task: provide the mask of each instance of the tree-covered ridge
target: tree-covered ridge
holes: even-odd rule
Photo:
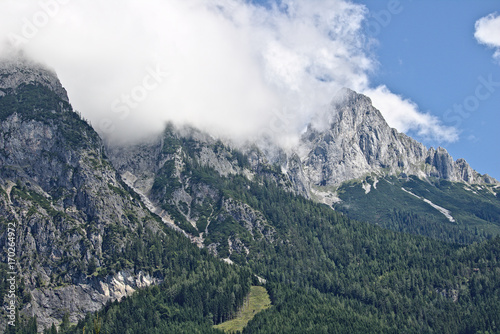
[[[160,286],[154,286],[140,290],[132,296],[109,304],[97,315],[90,315],[76,326],[62,325],[58,333],[82,333],[85,327],[85,333],[92,333],[96,324],[102,333],[141,333],[190,332],[189,328],[205,328],[212,333],[211,326],[232,318],[241,306],[250,289],[250,285],[255,279],[251,274],[249,268],[231,266],[213,257],[205,250],[201,250],[180,234],[165,227],[162,233],[154,233],[147,229],[129,237],[131,241],[124,251],[116,255],[116,265],[135,266],[136,270],[150,271],[153,275],[164,278]],[[16,327],[9,326],[7,333],[36,333],[33,320],[22,316],[17,321]],[[0,292],[6,291],[8,282],[3,274],[0,283]],[[117,270],[116,266],[111,269],[105,266],[98,268],[100,273],[104,270]],[[21,286],[16,295],[24,296]],[[58,329],[54,327],[44,332],[50,333]]]
[[[248,263],[257,274],[269,280],[273,304],[287,307],[288,303],[285,299],[280,303],[281,291],[290,289],[289,293],[294,294],[292,287],[302,287],[317,290],[324,298],[343,299],[356,306],[361,314],[381,320],[388,326],[398,330],[417,331],[428,331],[440,328],[439,332],[459,332],[467,327],[466,323],[457,324],[456,319],[475,314],[468,323],[482,323],[483,329],[491,328],[499,319],[499,273],[500,239],[465,247],[442,243],[426,238],[391,232],[362,223],[353,221],[323,205],[316,204],[282,190],[272,182],[257,180],[251,184],[241,176],[217,182],[233,196],[258,207],[282,236],[283,242],[273,247],[262,248],[261,252],[248,259]]]
[[[251,279],[250,271],[245,268],[235,268],[215,259],[207,260],[209,254],[203,253],[204,257],[193,262],[179,270],[170,270],[165,282],[157,286],[142,290],[120,302],[116,302],[105,307],[99,314],[102,324],[101,331],[105,333],[184,333],[196,332],[194,328],[201,328],[206,332],[212,332],[211,326],[232,318],[236,313],[249,291]],[[89,328],[98,315],[90,315],[69,333],[81,333],[84,327]]]
[[[474,185],[437,179],[421,180],[415,176],[393,177],[378,178],[373,176],[369,176],[364,179],[347,182],[335,190],[342,202],[335,204],[335,209],[343,212],[355,219],[369,222],[387,228],[398,231],[428,236],[443,241],[467,244],[487,239],[500,234],[500,198],[498,192],[498,185]],[[429,201],[449,211],[452,221],[424,200]]]
[[[245,328],[244,333],[328,333],[335,332],[364,333],[368,332],[391,333],[473,333],[481,331],[497,332],[500,319],[500,238],[466,246],[444,243],[423,237],[389,231],[364,223],[354,221],[324,205],[320,205],[282,190],[275,182],[260,178],[250,181],[242,176],[222,177],[209,168],[194,168],[192,177],[213,178],[217,181],[213,186],[227,196],[239,200],[260,211],[276,230],[278,240],[274,244],[263,240],[255,243],[248,255],[238,263],[266,280],[274,307],[257,315]],[[160,286],[158,297],[144,298],[141,292],[129,298],[127,302],[114,304],[99,315],[99,319],[108,319],[107,327],[110,333],[118,332],[119,325],[110,314],[140,314],[152,300],[161,302],[154,304],[150,312],[161,314],[162,305],[169,307],[171,300],[161,294],[167,294],[168,289]],[[190,332],[211,332],[210,322],[191,322],[186,318]],[[182,331],[180,322],[160,317],[164,326]],[[137,315],[132,323],[147,329],[150,319]],[[200,282],[200,295],[206,295],[205,289],[211,291],[210,285]],[[202,319],[200,310],[199,315],[188,319]],[[202,310],[202,302],[197,309]]]

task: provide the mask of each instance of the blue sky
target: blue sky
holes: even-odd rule
[[[476,21],[491,13],[500,12],[500,1],[441,1],[428,0],[424,1],[400,1],[399,13],[390,16],[389,20],[375,19],[383,11],[387,13],[388,1],[355,1],[365,4],[371,13],[365,28],[380,42],[372,49],[379,63],[377,69],[371,76],[373,84],[384,84],[395,93],[403,95],[418,104],[420,110],[429,112],[439,117],[445,124],[457,127],[459,131],[459,140],[453,143],[439,143],[427,140],[423,140],[427,146],[441,145],[447,149],[455,159],[462,157],[466,159],[474,169],[500,179],[500,87],[496,87],[490,97],[480,102],[476,109],[469,97],[474,96],[477,86],[481,84],[479,77],[489,80],[490,75],[495,82],[500,82],[500,64],[493,59],[494,50],[478,43],[474,36]],[[456,104],[463,105],[465,101],[470,103],[470,109],[474,109],[468,117],[459,117],[454,108]],[[375,28],[369,24],[377,24]]]

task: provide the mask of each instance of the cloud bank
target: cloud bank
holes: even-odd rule
[[[497,13],[492,13],[476,21],[475,26],[475,32],[474,36],[478,42],[487,46],[495,49],[494,57],[500,64],[500,15]]]
[[[248,139],[265,135],[272,136],[284,144],[292,142],[314,114],[322,110],[341,87],[347,87],[369,95],[391,126],[403,132],[411,130],[426,138],[442,141],[457,140],[456,130],[442,125],[435,117],[419,111],[417,106],[409,100],[394,94],[386,86],[370,87],[369,76],[376,66],[367,46],[369,42],[362,30],[362,24],[368,15],[366,7],[342,0],[315,0],[301,1],[283,0],[265,7],[240,0],[111,0],[107,1],[89,0],[6,0],[0,3],[0,52],[5,52],[13,47],[24,49],[27,54],[55,69],[68,92],[73,106],[89,119],[97,130],[109,140],[133,140],[162,130],[166,122],[187,123],[219,135]]]

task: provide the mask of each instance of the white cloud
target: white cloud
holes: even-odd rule
[[[455,128],[442,125],[441,121],[437,117],[430,114],[420,112],[417,105],[411,101],[393,93],[384,85],[373,89],[369,89],[364,92],[371,98],[374,106],[379,109],[389,125],[397,129],[401,132],[413,131],[423,138],[429,140],[440,142],[453,142],[458,140],[458,133]]]
[[[476,21],[475,26],[475,37],[479,43],[484,44],[490,47],[495,49],[494,58],[500,62],[500,15],[497,13],[492,13]]]
[[[455,138],[431,116],[420,113],[415,105],[389,92],[387,88],[370,90],[368,74],[374,70],[374,60],[367,52],[361,26],[367,15],[366,7],[343,0],[280,1],[280,5],[265,8],[240,0],[150,0],[146,3],[138,0],[41,0],[0,0],[0,40],[19,42],[29,55],[48,64],[56,70],[74,105],[103,134],[112,139],[124,139],[159,131],[167,120],[192,124],[218,134],[247,138],[269,134],[287,141],[300,132],[313,114],[328,104],[337,91],[343,86],[389,98],[390,102],[380,106],[390,125],[401,131],[412,129],[409,124],[420,118],[418,133],[445,139]],[[0,52],[6,47],[0,44]],[[400,112],[404,105],[406,112]]]

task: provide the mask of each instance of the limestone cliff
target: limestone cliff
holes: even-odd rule
[[[107,301],[121,298],[138,288],[161,280],[134,268],[133,259],[128,262],[115,262],[140,227],[160,232],[158,220],[144,207],[138,196],[127,187],[105,156],[103,143],[91,126],[73,111],[64,89],[53,72],[27,60],[0,62],[0,250],[0,263],[6,263],[7,227],[9,223],[15,225],[17,281],[20,288],[17,302],[21,313],[38,316],[39,329],[57,322],[68,312],[72,323],[82,318],[86,312],[99,310]]]
[[[372,173],[384,175],[399,174],[416,175],[422,178],[429,177],[435,177],[447,180],[470,183],[493,183],[497,181],[487,175],[481,175],[472,169],[463,158],[454,161],[444,148],[428,149],[422,144],[390,127],[384,119],[379,110],[374,108],[369,98],[348,89],[342,89],[334,99],[329,108],[326,119],[313,121],[301,138],[300,152],[304,152],[302,156],[303,172],[296,173],[295,178],[304,179],[316,186],[336,186],[346,181]]]

